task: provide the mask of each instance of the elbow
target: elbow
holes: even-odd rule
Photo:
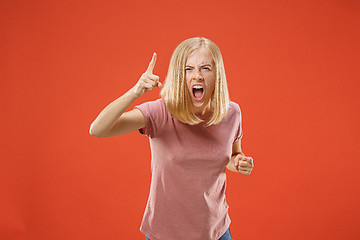
[[[90,135],[97,138],[103,138],[104,136],[100,134],[100,133],[96,131],[97,130],[93,128],[93,124],[91,124],[89,132]]]
[[[99,135],[90,131],[91,132],[89,132],[91,136],[98,138],[102,138],[103,137]]]

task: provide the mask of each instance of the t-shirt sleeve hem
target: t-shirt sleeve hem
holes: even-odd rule
[[[237,113],[238,119],[238,129],[235,137],[233,143],[235,143],[241,140],[243,136],[242,123],[242,118],[240,106],[237,104],[235,104],[235,108]]]
[[[147,119],[145,112],[144,114],[144,110],[139,106],[135,106],[135,108],[141,110],[139,111],[143,114],[145,121],[145,127],[138,129],[139,133],[143,135],[149,136],[149,134],[147,130],[148,128],[147,129],[148,123],[148,117]]]

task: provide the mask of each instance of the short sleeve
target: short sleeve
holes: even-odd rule
[[[164,123],[166,115],[165,104],[162,99],[159,99],[155,101],[146,102],[142,104],[135,106],[135,108],[139,109],[142,113],[144,115],[145,121],[145,127],[139,130],[140,133],[145,135],[149,137],[156,137],[157,134],[161,128]]]
[[[234,105],[236,106],[236,119],[237,129],[233,143],[237,142],[237,141],[241,140],[243,134],[242,127],[242,117],[241,110],[238,104]]]

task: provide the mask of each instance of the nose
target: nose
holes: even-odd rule
[[[193,80],[195,80],[199,81],[204,79],[200,70],[198,69],[197,69],[194,71]]]

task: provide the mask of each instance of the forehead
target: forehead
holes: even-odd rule
[[[213,65],[214,63],[214,61],[211,53],[209,49],[205,47],[201,47],[201,48],[196,49],[189,54],[187,58],[186,64],[192,65],[192,64],[196,65],[201,64],[209,64]]]

